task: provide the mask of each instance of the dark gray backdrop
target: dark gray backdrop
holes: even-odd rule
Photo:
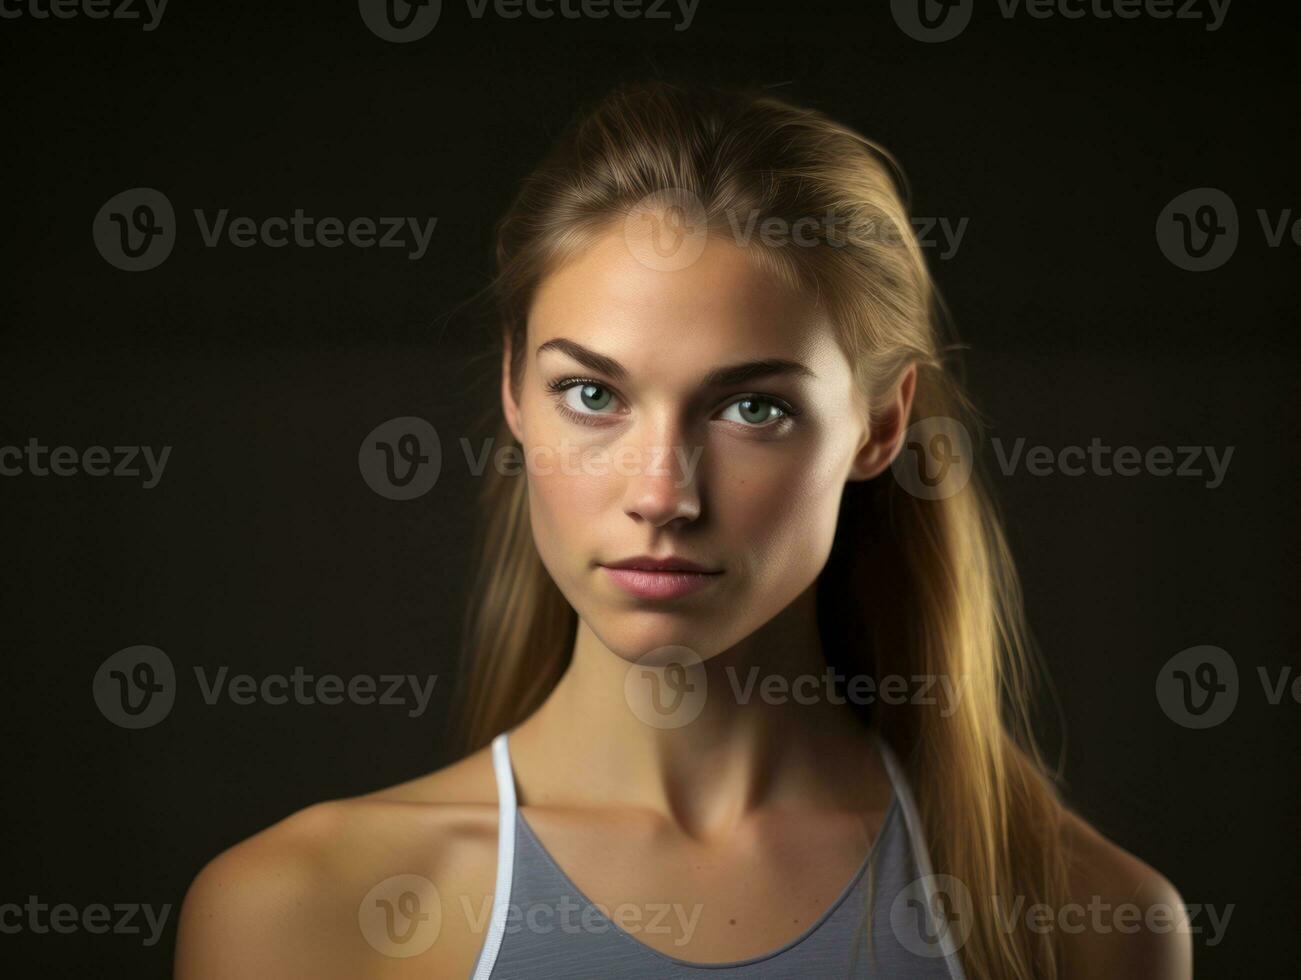
[[[37,931],[25,910],[0,940],[3,959],[44,975],[167,976],[179,903],[192,876],[216,852],[306,804],[396,782],[452,761],[444,736],[469,559],[470,502],[478,487],[457,440],[486,437],[478,421],[497,395],[483,327],[455,310],[489,275],[492,226],[517,182],[580,100],[652,70],[766,84],[845,119],[896,152],[914,185],[914,213],[966,226],[955,252],[936,228],[929,257],[967,344],[969,382],[992,427],[979,452],[1007,512],[1034,628],[1063,704],[1068,795],[1105,833],[1170,876],[1189,902],[1213,907],[1228,927],[1196,937],[1199,976],[1276,976],[1291,962],[1301,708],[1292,692],[1273,705],[1263,680],[1296,679],[1294,460],[1292,446],[1298,243],[1289,230],[1272,246],[1273,225],[1298,220],[1295,33],[1275,5],[1233,4],[1215,31],[1207,19],[1037,16],[980,2],[963,31],[941,44],[917,35],[905,5],[701,0],[688,28],[674,6],[666,19],[477,18],[450,1],[427,37],[397,44],[369,29],[356,3],[169,6],[151,30],[130,19],[37,19],[26,5],[0,23],[4,70],[5,286],[0,292],[0,447],[172,446],[161,478],[36,474],[25,461],[0,481],[5,576],[0,715],[5,747],[6,853],[0,864],[0,902],[171,906],[158,942],[127,932]],[[205,246],[192,210],[236,216],[437,217],[428,249]],[[231,674],[437,675],[428,708],[406,705],[205,702],[194,668]],[[1003,472],[1000,461],[1019,441],[1057,453],[1070,446],[1207,447],[1232,455],[1217,486],[1203,452],[1200,475]],[[430,493],[401,502],[371,490],[358,468],[358,447],[376,426],[399,415],[427,418],[442,435],[442,475]],[[141,186],[161,191],[177,213],[175,248],[155,269],[128,273],[109,263],[91,233],[98,212],[118,194]],[[171,710],[138,730],[96,694],[96,675],[115,652],[141,644],[161,649],[177,674]],[[1197,672],[1203,645],[1223,649],[1218,678],[1238,701],[1199,730],[1158,692]],[[1238,240],[1219,235],[1207,270],[1156,229],[1170,204],[1190,220],[1227,228],[1236,209]]]

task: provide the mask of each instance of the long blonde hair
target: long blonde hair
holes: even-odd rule
[[[1066,879],[1059,796],[1031,736],[1029,713],[1034,684],[1018,581],[997,514],[977,472],[960,492],[930,500],[906,491],[892,475],[846,484],[832,553],[818,580],[819,624],[831,662],[846,673],[955,679],[965,686],[956,702],[871,705],[872,721],[906,767],[935,870],[964,882],[974,899],[972,927],[959,951],[968,976],[1025,980],[1058,976],[1060,955],[1053,932],[1029,934],[1003,926],[993,903],[1018,897],[1060,908]],[[946,361],[948,318],[910,224],[903,173],[888,151],[818,111],[799,107],[761,91],[652,82],[621,86],[579,115],[526,180],[498,228],[496,275],[490,286],[499,341],[510,341],[512,385],[521,383],[530,300],[544,275],[651,194],[682,191],[701,206],[711,229],[742,214],[787,221],[834,214],[833,235],[812,248],[752,241],[770,267],[823,304],[868,398],[890,392],[910,364],[918,367],[913,419],[947,417],[977,432],[975,417]],[[483,525],[464,636],[466,657],[456,709],[462,748],[473,751],[530,715],[555,687],[572,654],[577,618],[537,555],[529,524],[526,478],[490,467],[483,497]],[[497,444],[517,446],[503,419],[498,421]]]

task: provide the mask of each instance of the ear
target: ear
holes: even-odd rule
[[[910,365],[905,371],[891,394],[868,423],[867,438],[856,454],[848,479],[853,480],[868,480],[877,476],[890,466],[901,450],[910,419],[916,383],[916,365]]]
[[[519,410],[511,384],[511,338],[507,336],[504,346],[502,364],[501,387],[501,393],[503,412],[508,426],[517,441],[522,444],[521,431],[519,421]]]

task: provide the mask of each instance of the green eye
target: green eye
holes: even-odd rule
[[[603,425],[598,419],[603,415],[617,416],[625,413],[612,407],[619,402],[619,398],[610,387],[591,378],[568,377],[546,383],[547,390],[557,398],[557,410],[572,421],[590,425]],[[725,408],[721,418],[739,423],[748,428],[778,431],[777,422],[791,419],[800,412],[784,401],[775,397],[753,394],[739,397]]]
[[[580,400],[583,406],[593,411],[602,411],[612,400],[612,393],[601,385],[593,384],[583,384],[576,386]]]
[[[571,419],[591,424],[599,424],[590,421],[592,417],[603,415],[615,415],[617,411],[608,411],[611,405],[618,401],[611,388],[593,380],[585,378],[567,378],[548,383],[547,387],[558,399],[557,408]]]
[[[786,415],[785,410],[769,399],[755,396],[748,396],[732,403],[724,413],[724,417],[732,421],[738,421],[753,426],[760,426]],[[737,409],[737,414],[734,418],[727,415],[733,408]]]

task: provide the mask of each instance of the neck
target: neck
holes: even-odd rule
[[[814,586],[746,639],[702,662],[688,658],[686,668],[628,661],[613,652],[580,620],[571,664],[546,702],[517,729],[511,743],[513,756],[522,760],[521,803],[527,805],[635,807],[655,811],[698,839],[726,835],[756,809],[773,806],[878,808],[890,790],[872,750],[867,727],[851,705],[828,697],[828,668],[817,626]]]

